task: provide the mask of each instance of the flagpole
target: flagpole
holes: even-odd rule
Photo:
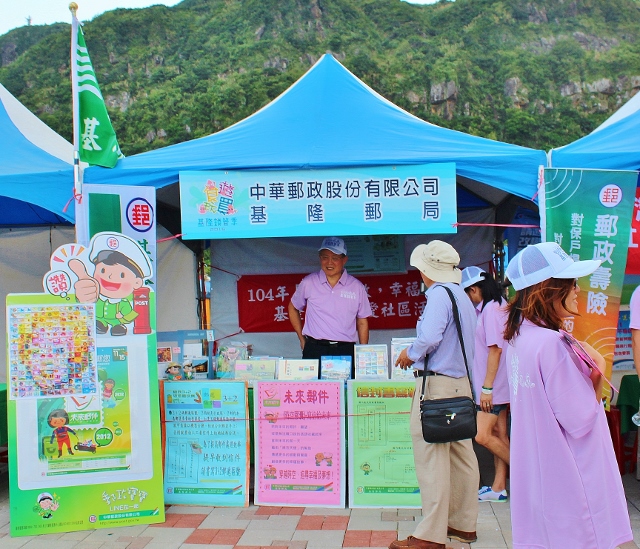
[[[78,227],[83,227],[85,219],[84,205],[82,203],[82,171],[80,165],[79,151],[80,141],[80,116],[79,93],[78,70],[77,56],[78,42],[79,22],[76,15],[79,6],[74,2],[69,3],[69,9],[72,15],[71,39],[70,52],[70,61],[72,92],[73,128],[73,168],[74,178],[73,199],[75,203],[76,237],[76,241],[78,241]]]

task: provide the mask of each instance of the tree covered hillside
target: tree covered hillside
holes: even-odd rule
[[[568,143],[591,131],[640,89],[640,0],[443,0],[433,5],[413,5],[397,0],[185,0],[176,6],[111,11],[84,25],[86,42],[122,148],[127,155],[214,133],[260,109],[300,77],[327,50],[352,72],[385,97],[424,120],[469,133],[545,150]],[[72,131],[69,62],[70,25],[58,25],[18,28],[0,37],[0,82],[56,131],[70,140]]]

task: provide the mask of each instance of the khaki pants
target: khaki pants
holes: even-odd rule
[[[423,518],[412,535],[419,539],[444,544],[447,540],[447,527],[466,532],[476,532],[478,509],[479,472],[477,459],[470,440],[448,443],[429,444],[423,440],[419,405],[423,379],[417,377],[410,422],[416,474],[421,494]],[[425,394],[430,398],[445,398],[459,396],[471,396],[469,382],[466,377],[457,379],[445,376],[427,376]]]

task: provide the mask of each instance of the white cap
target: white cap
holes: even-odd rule
[[[326,237],[323,241],[321,246],[318,251],[326,249],[336,254],[341,255],[347,255],[347,249],[345,244],[343,240],[337,237]]]
[[[146,279],[152,277],[152,269],[150,260],[148,254],[141,248],[139,244],[129,237],[119,233],[103,232],[95,235],[92,240],[91,249],[89,256],[90,261],[95,264],[102,262],[111,252],[118,252],[128,259],[127,266],[141,278]]]
[[[476,284],[484,279],[482,275],[486,271],[476,266],[471,266],[462,270],[461,287],[465,289]]]
[[[409,262],[411,266],[415,267],[431,280],[435,282],[450,282],[459,284],[461,280],[461,271],[457,267],[460,261],[459,253],[448,243],[438,240],[433,240],[427,244],[421,244],[416,247],[411,254]]]
[[[576,279],[593,273],[601,264],[601,260],[590,260],[574,261],[556,242],[546,242],[528,246],[519,252],[510,262],[506,271],[506,276],[512,284],[515,290],[520,290],[552,278],[563,279]]]

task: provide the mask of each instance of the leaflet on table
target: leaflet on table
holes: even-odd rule
[[[254,389],[255,431],[255,477],[254,502],[258,505],[345,507],[344,382],[315,380],[303,382],[291,381],[257,382]]]
[[[349,503],[350,508],[362,507],[421,508],[421,500],[415,470],[410,429],[410,415],[415,386],[415,381],[348,381],[347,388],[349,419],[348,461]]]
[[[388,349],[386,344],[367,345],[361,344],[355,346],[355,378],[363,380],[380,380],[389,379],[388,362]]]
[[[406,349],[408,347],[415,341],[416,337],[408,337],[406,338],[392,338],[391,343],[391,359],[390,363],[391,377],[392,380],[414,380],[413,368],[403,369],[395,365],[396,361],[402,350]]]
[[[281,358],[278,362],[278,367],[277,380],[318,380],[318,365],[319,361],[316,359],[285,359]]]
[[[321,364],[321,379],[326,380],[340,380],[345,381],[351,378],[351,364],[352,360],[351,356],[321,356],[320,360]]]
[[[274,380],[276,377],[276,371],[278,358],[273,357],[271,358],[256,358],[236,360],[235,365],[235,373],[234,378],[238,380],[256,381],[257,380]]]
[[[235,364],[238,359],[243,360],[249,358],[249,345],[244,342],[232,341],[227,344],[219,346],[216,358],[216,378],[227,378],[234,379]]]
[[[166,503],[175,504],[242,507],[248,505],[249,461],[249,431],[247,391],[246,382],[224,381],[194,381],[189,383],[163,382],[163,401],[166,433],[164,490]]]

